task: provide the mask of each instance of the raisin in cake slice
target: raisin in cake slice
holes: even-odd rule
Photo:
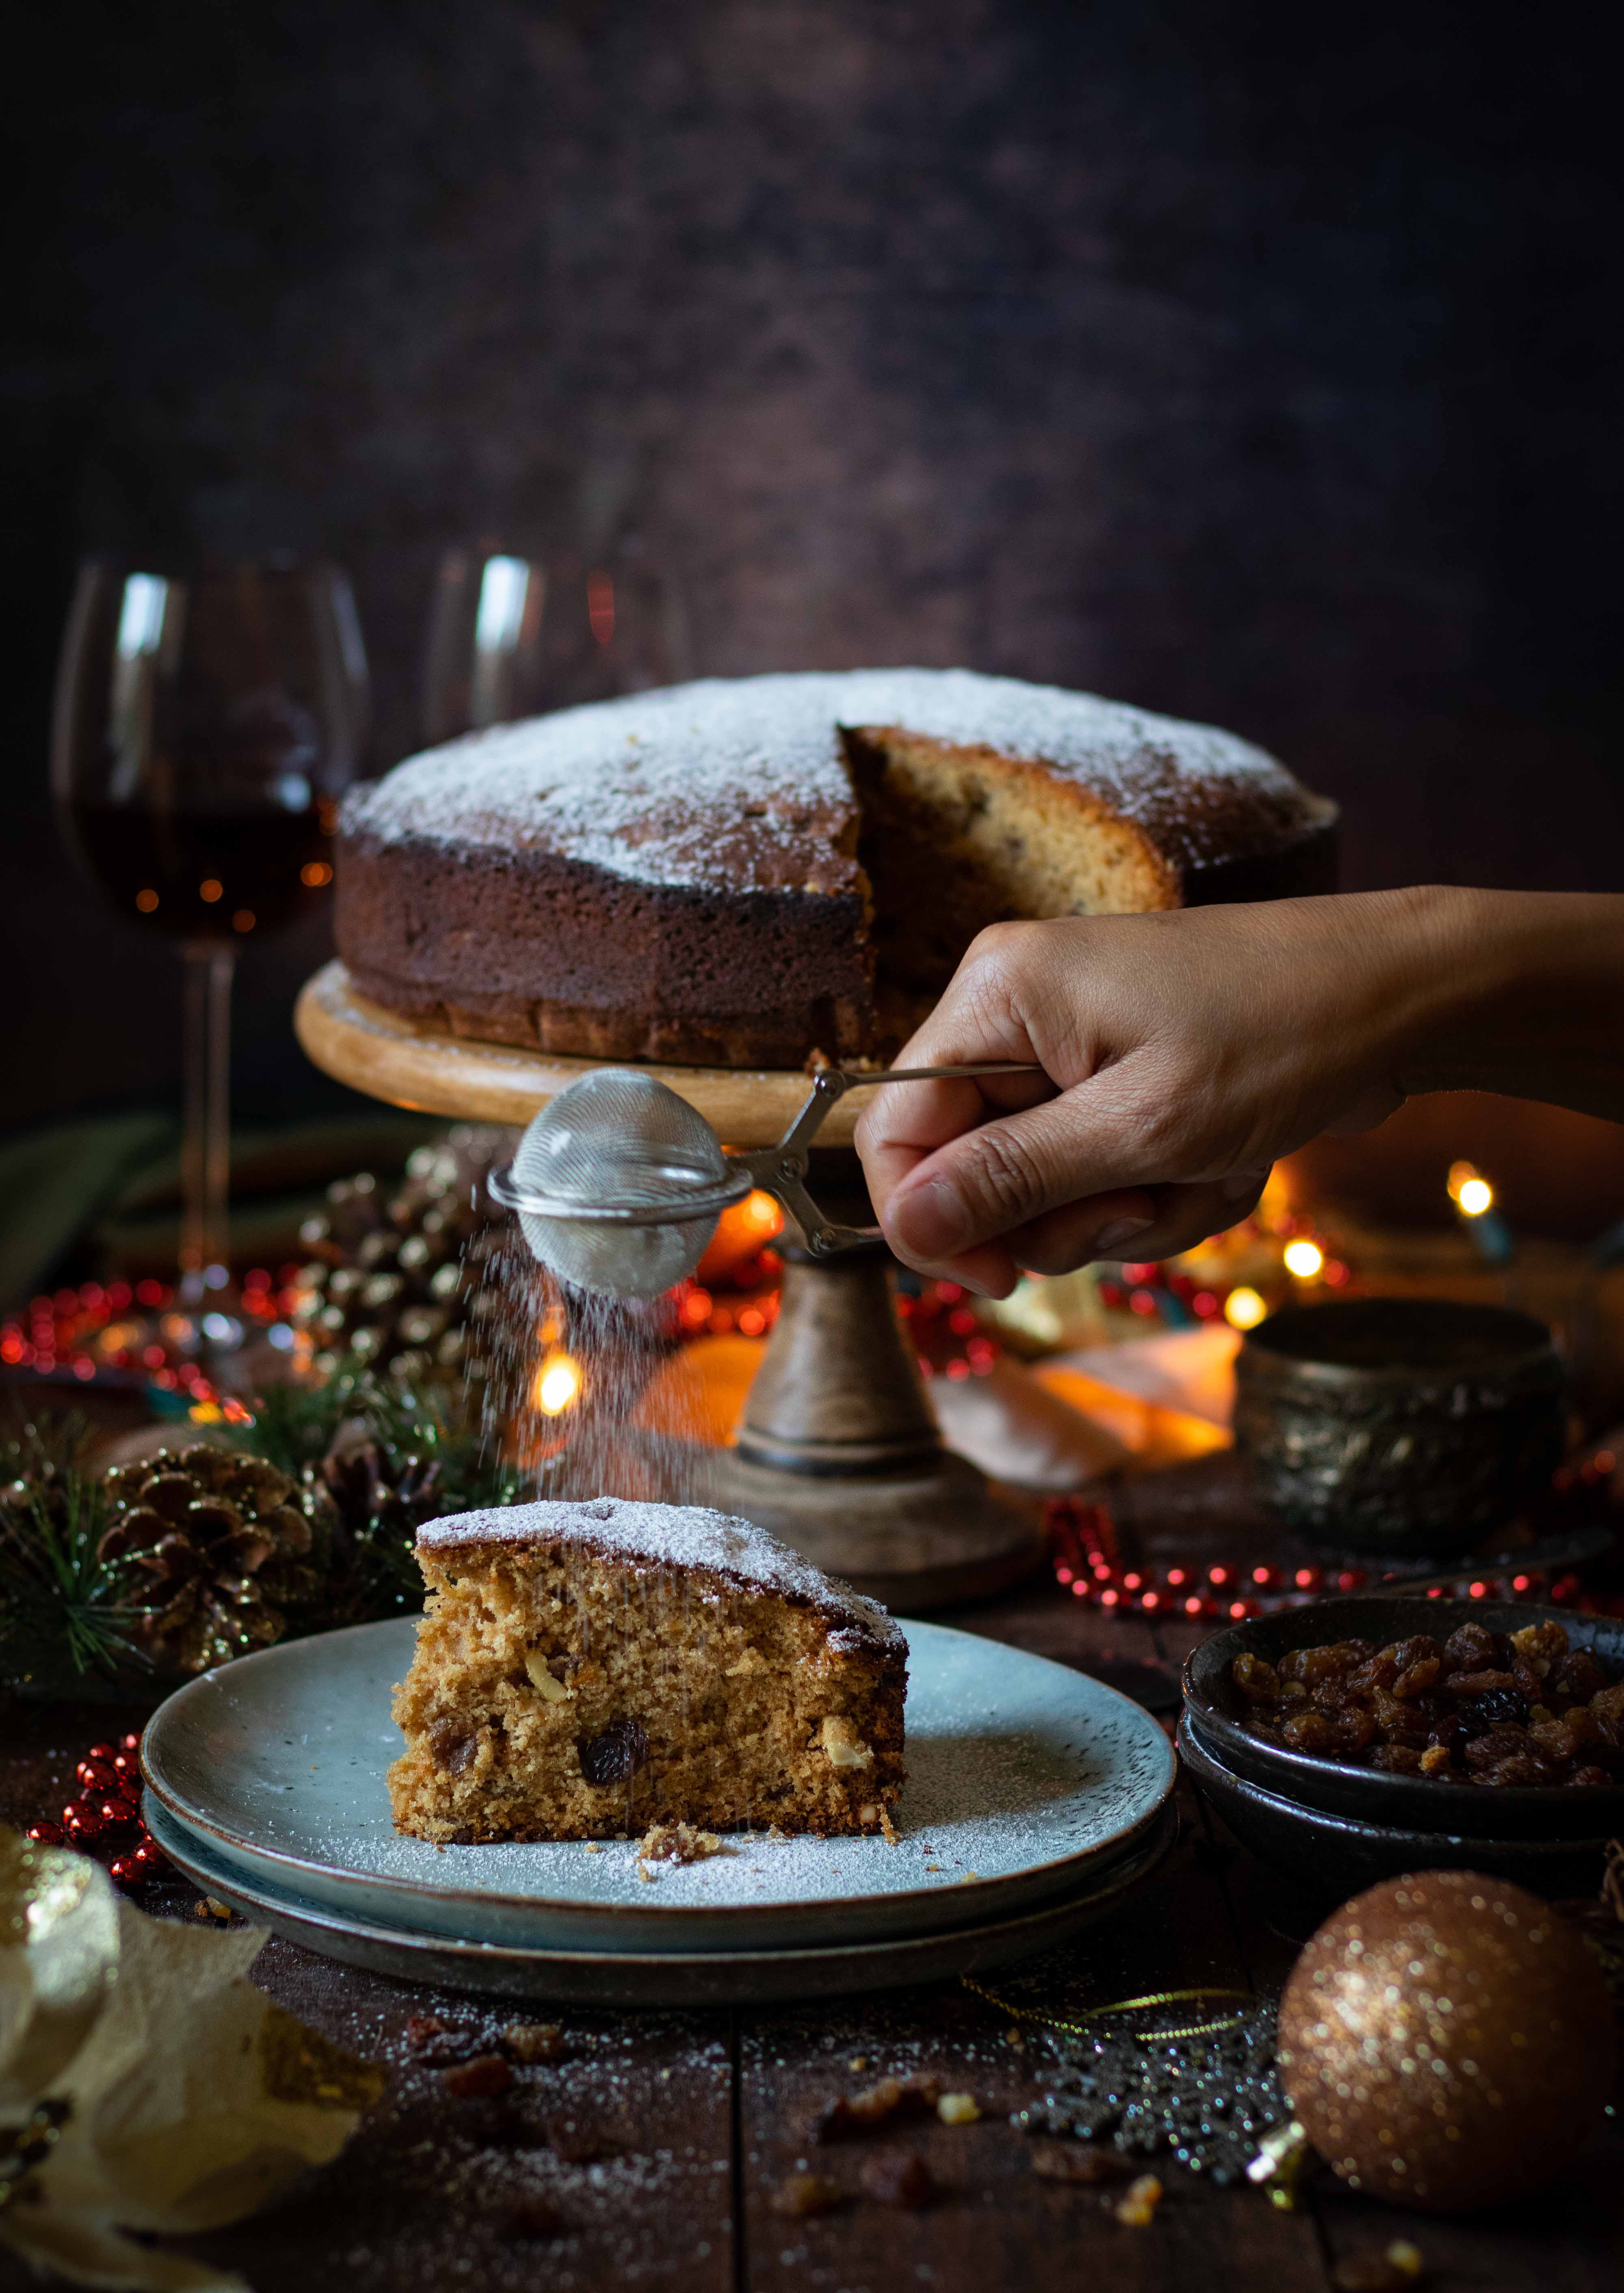
[[[408,1746],[388,1774],[396,1829],[438,1842],[637,1837],[656,1822],[829,1835],[885,1831],[902,1785],[906,1642],[880,1607],[818,1571],[755,1525],[705,1510],[605,1499],[545,1503],[451,1516],[419,1529],[416,1552],[430,1593],[412,1664],[393,1706]]]

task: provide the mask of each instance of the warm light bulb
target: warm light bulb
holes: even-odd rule
[[[1468,1162],[1458,1161],[1450,1166],[1447,1182],[1449,1195],[1464,1215],[1474,1218],[1481,1216],[1493,1205],[1494,1195],[1492,1187]]]
[[[1232,1326],[1244,1331],[1255,1327],[1266,1317],[1268,1310],[1265,1301],[1256,1290],[1243,1284],[1230,1292],[1224,1305],[1224,1317]]]
[[[578,1365],[567,1353],[556,1352],[545,1359],[536,1378],[533,1395],[536,1406],[546,1415],[556,1418],[574,1405],[581,1390],[581,1378]]]
[[[784,1211],[775,1196],[759,1188],[751,1194],[743,1206],[749,1224],[756,1231],[775,1236],[784,1226]]]
[[[1285,1266],[1291,1274],[1300,1278],[1311,1278],[1320,1274],[1324,1263],[1323,1252],[1312,1241],[1298,1238],[1288,1244],[1283,1253]]]

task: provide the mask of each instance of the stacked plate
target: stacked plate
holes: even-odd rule
[[[1607,1786],[1479,1787],[1467,1780],[1389,1773],[1291,1750],[1251,1734],[1230,1669],[1237,1656],[1251,1653],[1276,1665],[1291,1650],[1359,1637],[1381,1646],[1422,1633],[1441,1641],[1465,1623],[1506,1634],[1538,1622],[1560,1624],[1572,1646],[1590,1649],[1612,1679],[1624,1678],[1624,1620],[1515,1603],[1456,1601],[1391,1592],[1318,1601],[1226,1629],[1200,1644],[1187,1661],[1178,1748],[1198,1787],[1246,1848],[1316,1894],[1344,1898],[1401,1872],[1441,1868],[1476,1869],[1556,1900],[1592,1893],[1600,1883],[1608,1841],[1624,1833],[1624,1777]]]
[[[766,2001],[881,1989],[992,1969],[1052,1945],[1112,1909],[1162,1860],[1175,1833],[1172,1747],[1150,1714],[1086,1674],[966,1633],[911,1623],[906,1785],[894,1846],[874,1837],[775,1841],[747,1833],[694,1865],[640,1867],[632,1842],[436,1847],[394,1833],[385,1778],[402,1742],[390,1720],[391,1690],[410,1663],[414,1626],[409,1618],[337,1632],[250,1656],[190,1683],[159,1708],[142,1740],[147,1820],[166,1853],[205,1891],[324,1955],[406,1979],[509,1996],[631,2006]]]

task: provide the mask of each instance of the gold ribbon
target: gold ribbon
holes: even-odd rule
[[[960,1977],[962,1986],[1015,2021],[1035,2023],[1076,2036],[1089,2036],[1088,2024],[1105,2015],[1152,2010],[1189,2001],[1230,1999],[1255,2004],[1254,1993],[1228,1986],[1202,1986],[1151,1993],[1084,2008],[1081,2020],[1068,2020],[1039,2009],[1022,2007],[997,1995],[968,1975]],[[1245,2019],[1244,2008],[1206,2022],[1133,2033],[1137,2043],[1159,2043],[1206,2035],[1238,2027]]]

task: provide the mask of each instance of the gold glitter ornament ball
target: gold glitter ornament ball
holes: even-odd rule
[[[1612,2087],[1616,2048],[1613,2006],[1598,1966],[1577,1931],[1539,1900],[1512,1885],[1468,1872],[1444,1870],[1402,1876],[1354,1897],[1309,1941],[1281,1999],[1278,2061],[1284,2091],[1313,2145],[1350,2186],[1432,2211],[1465,2211],[1529,2193],[1568,2164],[1602,2110]]]

